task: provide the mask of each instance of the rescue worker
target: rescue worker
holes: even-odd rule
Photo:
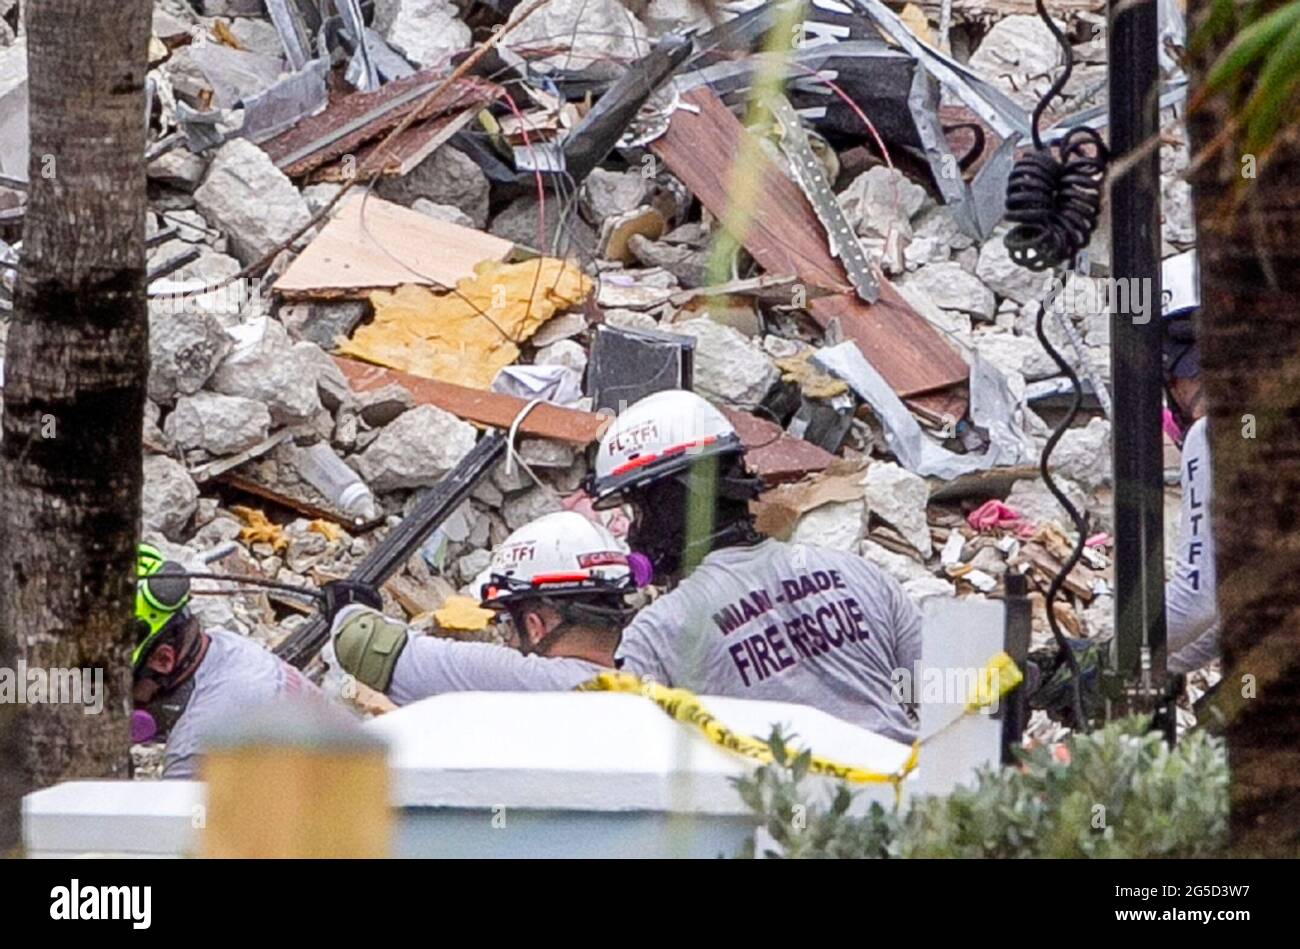
[[[1212,486],[1204,391],[1200,373],[1200,357],[1195,337],[1194,318],[1199,306],[1199,278],[1194,250],[1166,260],[1162,268],[1163,300],[1163,370],[1168,406],[1178,432],[1174,433],[1181,449],[1180,480],[1182,492],[1174,571],[1166,586],[1168,670],[1177,674],[1195,671],[1219,655],[1215,547],[1210,512]]]
[[[878,567],[850,553],[765,538],[756,532],[748,505],[761,486],[744,468],[744,448],[734,428],[718,410],[694,393],[671,389],[645,397],[619,415],[602,436],[588,489],[598,507],[625,502],[635,512],[628,538],[632,550],[648,556],[658,582],[676,586],[640,612],[625,630],[617,654],[623,671],[693,692],[808,704],[884,736],[908,742],[915,737],[916,725],[908,711],[891,695],[891,674],[900,669],[911,672],[920,656],[921,615],[899,585]]]
[[[512,533],[494,552],[490,565],[475,583],[484,606],[497,612],[511,624],[519,649],[488,643],[463,642],[420,634],[368,605],[350,604],[333,611],[325,661],[384,694],[399,706],[433,695],[456,691],[559,691],[571,689],[613,666],[620,632],[633,612],[626,599],[637,587],[626,547],[603,527],[574,512],[557,512],[539,518]]]
[[[181,564],[167,560],[158,548],[144,543],[138,546],[135,612],[139,633],[132,655],[134,713],[132,719],[132,741],[146,741],[160,736],[166,739],[163,778],[195,778],[202,746],[212,727],[244,709],[283,696],[321,696],[316,686],[256,642],[233,632],[220,629],[203,630],[189,609],[190,583]]]

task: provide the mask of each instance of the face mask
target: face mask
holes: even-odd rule
[[[649,556],[640,552],[634,552],[628,555],[628,563],[635,586],[640,589],[650,584],[653,578],[654,572],[653,564]]]
[[[143,709],[138,709],[132,712],[130,723],[130,732],[132,744],[137,744],[148,741],[158,734],[158,725],[151,713]]]

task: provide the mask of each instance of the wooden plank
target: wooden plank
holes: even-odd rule
[[[892,387],[903,397],[930,393],[967,380],[968,370],[964,361],[921,316],[911,309],[885,280],[881,282],[881,301],[871,306],[853,295],[841,265],[828,251],[824,231],[805,195],[772,162],[755,149],[762,199],[752,208],[745,234],[737,236],[756,261],[771,274],[793,274],[808,284],[837,292],[811,301],[808,311],[824,329],[837,320],[845,338],[853,340]],[[725,220],[735,158],[740,152],[745,130],[711,90],[699,87],[682,97],[700,112],[677,111],[666,134],[652,144],[651,148],[715,216]]]
[[[419,403],[432,404],[468,421],[507,430],[527,402],[515,397],[428,379],[407,373],[336,356],[335,360],[355,391],[366,392],[394,382],[409,391]],[[541,403],[532,410],[520,425],[519,431],[526,435],[556,439],[584,447],[597,439],[601,426],[607,422],[607,417]]]
[[[444,289],[473,274],[474,266],[485,260],[504,260],[514,246],[508,241],[480,231],[438,220],[371,195],[357,194],[344,200],[331,220],[274,285],[275,291],[290,299],[330,297],[363,297],[374,289],[392,289],[406,283]]]
[[[432,404],[468,421],[507,430],[527,402],[519,398],[432,380],[390,369],[336,356],[335,360],[355,392],[365,392],[395,383],[408,390],[419,403]],[[773,423],[738,410],[722,407],[722,411],[732,423],[746,446],[748,466],[768,484],[798,479],[808,473],[823,470],[837,460],[835,456],[812,444],[787,434]],[[527,415],[518,430],[524,435],[555,439],[583,447],[595,441],[611,417],[541,403]]]
[[[746,447],[746,465],[752,473],[758,475],[766,484],[776,484],[797,480],[808,474],[823,471],[838,460],[836,456],[809,442],[786,433],[775,423],[736,409],[720,407],[722,412],[736,429]]]
[[[387,136],[367,144],[360,149],[352,161],[342,160],[324,166],[310,173],[307,179],[314,183],[321,182],[343,183],[357,174],[359,169],[367,169],[367,173],[378,171],[381,177],[400,177],[409,173],[474,118],[473,110],[466,110],[458,114],[442,116],[416,123],[397,136],[393,142],[385,145]],[[375,157],[383,148],[383,160]]]
[[[431,103],[425,103],[429,96],[446,78],[433,70],[426,70],[386,84],[378,91],[367,93],[354,92],[334,99],[324,111],[301,121],[292,128],[260,145],[275,164],[290,177],[298,177],[347,154],[355,154],[366,143],[394,129],[413,111],[419,109],[419,120],[480,107],[499,95],[500,87],[484,80],[471,78],[458,80]]]

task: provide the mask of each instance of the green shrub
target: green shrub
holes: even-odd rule
[[[1228,775],[1224,741],[1201,732],[1188,733],[1171,751],[1157,733],[1145,733],[1147,719],[1131,718],[1068,739],[1066,761],[1044,747],[1021,753],[1019,767],[982,769],[972,787],[960,788],[950,795],[914,797],[900,813],[875,804],[862,816],[848,814],[853,792],[842,784],[829,804],[816,803],[800,790],[808,769],[808,753],[794,754],[778,728],[769,740],[776,762],[736,781],[737,790],[780,850],[764,850],[765,855],[795,858],[973,857],[1204,857],[1219,854],[1227,833]],[[744,856],[754,856],[752,843]]]

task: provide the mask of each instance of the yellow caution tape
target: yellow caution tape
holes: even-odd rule
[[[715,746],[763,764],[775,763],[775,757],[766,743],[750,736],[738,734],[714,717],[694,694],[684,689],[667,687],[626,673],[606,672],[577,687],[578,691],[602,691],[641,695],[653,702],[674,720],[693,727]],[[917,767],[922,741],[913,742],[910,754],[895,773],[890,773],[841,763],[814,755],[810,757],[809,772],[858,784],[890,783],[898,794],[900,783]],[[995,702],[1022,681],[1023,677],[1013,660],[1004,652],[999,652],[980,670],[974,694],[963,710],[963,715],[973,713]]]

